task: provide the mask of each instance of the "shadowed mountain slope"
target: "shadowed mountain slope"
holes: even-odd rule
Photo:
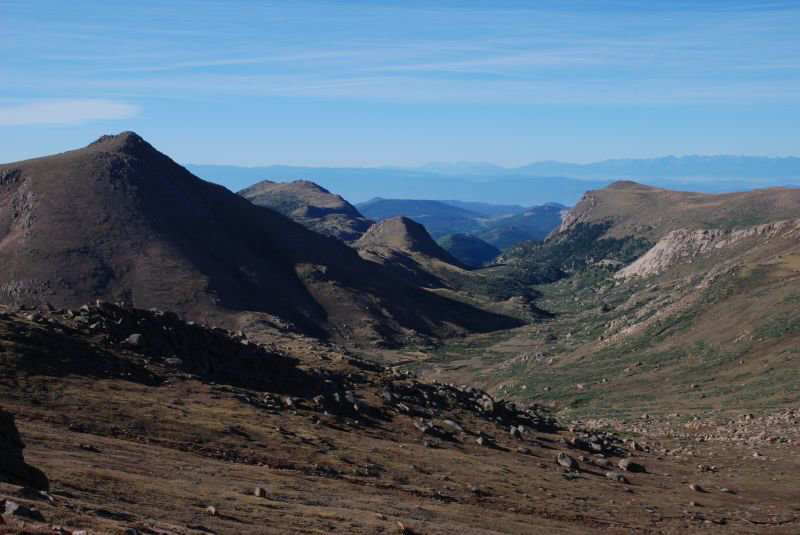
[[[360,214],[356,208],[341,197],[332,193],[310,181],[302,180],[286,183],[278,183],[264,180],[239,192],[239,194],[257,205],[273,209],[317,232],[349,241],[357,240],[374,223]]]
[[[283,326],[288,322],[308,332],[349,336],[357,332],[366,340],[419,334],[441,336],[471,329],[488,329],[506,325],[508,320],[431,294],[393,276],[391,271],[361,258],[341,241],[317,234],[274,211],[257,206],[223,188],[197,178],[135,134],[128,132],[113,136],[105,136],[85,148],[56,155],[0,166],[0,301],[15,303],[49,302],[56,306],[70,306],[99,298],[176,311],[190,318],[219,321],[230,326],[264,321]]]
[[[479,267],[498,256],[501,252],[497,248],[477,237],[467,234],[450,234],[438,240],[437,244],[459,260],[472,267]]]

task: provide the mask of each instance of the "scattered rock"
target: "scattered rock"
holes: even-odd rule
[[[557,459],[558,464],[570,470],[577,469],[578,465],[577,461],[565,453],[562,452],[558,454]]]
[[[144,346],[144,336],[139,333],[134,333],[127,337],[124,341],[124,343],[132,347],[136,348],[140,348]]]
[[[611,468],[613,467],[613,463],[609,460],[604,458],[596,458],[593,460],[593,464],[599,467],[606,468]]]
[[[263,487],[257,486],[254,489],[254,493],[253,491],[254,496],[262,498],[267,496],[266,490]]]
[[[211,515],[212,516],[218,516],[218,512],[215,506],[208,506],[206,509],[207,514]]]
[[[618,465],[620,469],[630,472],[646,472],[646,468],[642,465],[629,458],[624,458],[619,461]]]
[[[626,443],[629,448],[633,451],[643,451],[644,449],[639,443],[632,439],[631,439],[626,442]]]
[[[623,475],[616,472],[606,472],[606,478],[610,480],[615,481],[626,484],[630,481]]]
[[[702,493],[707,492],[700,485],[693,483],[689,485],[690,490],[694,491],[695,492]]]
[[[456,431],[460,433],[464,433],[464,430],[461,425],[454,421],[449,419],[446,419],[442,422],[446,425],[452,428]]]
[[[37,509],[20,504],[11,500],[5,500],[5,515],[22,517],[37,521],[44,522],[44,517]]]

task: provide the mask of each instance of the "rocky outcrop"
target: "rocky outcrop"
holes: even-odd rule
[[[40,490],[49,490],[49,482],[46,476],[38,469],[25,463],[23,455],[24,444],[16,427],[13,415],[0,408],[0,482],[29,487]]]
[[[572,209],[563,213],[561,226],[551,231],[550,236],[567,231],[578,224],[584,222],[593,208],[598,204],[598,197],[594,191],[587,191],[584,195],[579,203]]]
[[[669,233],[641,257],[615,274],[616,278],[625,279],[635,277],[647,277],[656,275],[681,262],[690,262],[693,258],[731,247],[749,238],[758,238],[763,239],[781,234],[787,236],[800,234],[800,220],[786,220],[773,223],[758,225],[739,230],[725,229],[704,230],[694,229],[679,229]]]
[[[279,355],[273,347],[248,339],[245,334],[183,321],[174,313],[168,311],[138,309],[123,304],[98,301],[93,305],[84,305],[77,309],[23,313],[27,322],[44,326],[56,325],[71,332],[80,332],[101,338],[105,343],[141,356],[149,363],[162,364],[170,368],[197,375],[210,380],[243,386],[262,387],[289,381],[296,372],[294,359]],[[129,367],[117,359],[117,366],[107,365],[102,360],[87,358],[84,347],[62,342],[60,346],[61,360],[40,356],[40,365],[51,362],[50,374],[68,369],[74,373],[81,372],[97,377],[120,375],[151,385],[159,382],[140,366]],[[21,339],[13,340],[24,344],[30,340]],[[55,340],[48,340],[47,344],[56,344]]]

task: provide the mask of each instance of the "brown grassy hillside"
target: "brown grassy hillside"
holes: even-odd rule
[[[681,228],[740,228],[787,219],[800,217],[800,188],[775,188],[725,194],[709,194],[684,192],[655,188],[628,181],[620,181],[602,189],[587,192],[582,199],[565,217],[561,227],[555,232],[564,232],[579,223],[597,223],[611,220],[614,224],[608,231],[607,236],[620,237],[633,234],[655,241],[669,232]]]
[[[257,205],[273,209],[317,232],[347,241],[354,241],[361,237],[374,222],[361,215],[355,207],[338,195],[334,194],[314,183],[306,180],[301,180],[285,183],[278,183],[264,180],[239,192],[239,194]]]

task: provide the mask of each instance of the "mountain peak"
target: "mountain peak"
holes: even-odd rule
[[[398,216],[393,218],[379,222],[370,227],[367,231],[356,243],[356,247],[362,249],[371,249],[385,247],[391,249],[424,255],[428,257],[435,258],[447,263],[461,267],[461,263],[436,243],[422,224],[403,216]]]
[[[124,131],[118,134],[105,134],[90,144],[89,146],[94,146],[104,144],[120,144],[139,143],[144,142],[144,139],[133,131]]]
[[[357,240],[368,229],[372,222],[363,217],[356,208],[341,197],[308,180],[297,180],[292,182],[280,183],[264,180],[240,191],[239,194],[255,204],[273,209],[320,233],[349,241]]]
[[[140,155],[147,152],[159,152],[154,147],[133,131],[125,131],[118,134],[110,134],[104,135],[88,145],[87,148],[109,152],[119,152],[132,155]]]
[[[430,236],[423,225],[405,216],[398,216],[378,223],[374,228],[388,235],[402,236],[415,242],[431,240]]]
[[[645,189],[649,190],[654,188],[639,183],[631,180],[621,180],[613,182],[606,189],[624,190],[641,189]]]

